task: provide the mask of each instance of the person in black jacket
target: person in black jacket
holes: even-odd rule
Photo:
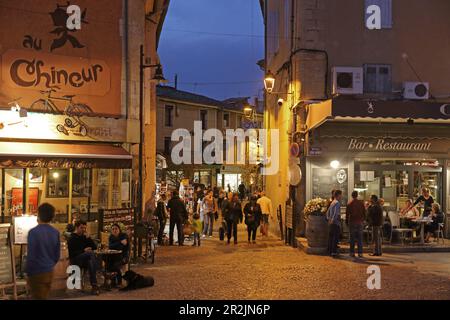
[[[227,236],[228,240],[227,242],[229,245],[232,235],[234,239],[234,244],[238,244],[237,237],[237,224],[243,220],[243,216],[241,204],[239,200],[239,195],[235,192],[232,197],[231,203],[228,204],[228,209],[224,217],[226,221],[227,225]]]
[[[114,286],[122,284],[122,277],[121,270],[122,266],[128,263],[129,255],[129,240],[127,234],[122,232],[120,226],[117,224],[113,224],[111,228],[111,234],[109,238],[109,249],[122,251],[121,255],[112,255],[110,258],[109,257],[107,271],[116,273],[116,276],[112,278],[112,285]]]
[[[167,219],[166,196],[165,193],[161,194],[160,199],[157,204],[156,211],[156,215],[158,219],[159,224],[158,237],[158,245],[163,245],[163,240],[164,230],[166,225]]]
[[[167,207],[170,213],[170,224],[169,241],[169,245],[173,246],[173,236],[175,225],[177,228],[178,238],[178,242],[179,246],[183,246],[184,240],[183,223],[188,219],[188,214],[184,203],[179,197],[178,191],[173,191],[172,196],[168,203]]]
[[[69,257],[71,265],[76,265],[82,268],[88,269],[90,278],[90,283],[92,287],[92,293],[98,295],[99,293],[99,289],[97,284],[96,273],[98,269],[98,262],[96,256],[94,252],[97,248],[97,246],[93,240],[87,235],[86,237],[87,223],[79,220],[75,224],[75,232],[73,232],[68,242]]]
[[[248,243],[250,244],[252,239],[253,244],[256,244],[256,235],[258,226],[259,226],[262,215],[261,209],[259,204],[257,204],[257,196],[252,196],[249,203],[246,204],[244,208],[245,220],[245,224],[247,225],[248,237]]]
[[[369,224],[372,228],[373,237],[375,245],[374,248],[374,252],[371,256],[382,256],[382,244],[381,229],[383,225],[383,211],[379,203],[377,195],[372,195],[370,199],[371,203],[368,209],[368,216]]]

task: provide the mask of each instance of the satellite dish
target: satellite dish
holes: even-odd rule
[[[298,186],[300,183],[302,179],[302,172],[300,167],[296,164],[291,164],[289,167],[289,181],[291,186]]]

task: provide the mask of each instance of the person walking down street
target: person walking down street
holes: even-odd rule
[[[262,214],[261,212],[261,208],[259,204],[257,204],[257,196],[252,196],[249,203],[246,204],[244,208],[245,220],[245,224],[247,225],[248,239],[248,243],[256,244],[256,235],[258,226],[259,226]]]
[[[175,225],[177,229],[178,241],[178,245],[183,247],[184,242],[184,238],[183,223],[188,219],[188,213],[186,209],[185,205],[179,196],[178,191],[173,191],[172,196],[168,203],[167,207],[169,210],[170,217],[169,221],[170,225],[169,234],[169,245],[173,246],[174,240],[174,231]]]
[[[194,239],[193,246],[197,246],[196,245],[200,246],[200,236],[202,232],[203,228],[202,227],[202,223],[200,220],[200,215],[197,213],[196,212],[193,216],[192,224],[191,224],[194,234]]]
[[[267,197],[264,191],[261,191],[260,195],[262,196],[257,200],[257,204],[259,204],[261,209],[262,215],[261,234],[262,232],[263,237],[267,237],[268,236],[269,224],[269,217],[271,216],[272,212],[272,203],[271,199]]]
[[[348,204],[346,210],[346,223],[349,227],[350,235],[350,256],[355,258],[355,241],[358,245],[358,257],[363,258],[363,246],[362,242],[363,228],[363,222],[365,221],[366,211],[363,201],[358,199],[358,192],[354,191],[352,194],[352,200]]]
[[[203,200],[204,219],[204,223],[203,238],[206,238],[206,236],[212,237],[213,233],[213,228],[215,217],[217,210],[216,206],[216,202],[213,196],[213,191],[209,191],[208,193]]]
[[[99,265],[96,256],[94,252],[97,248],[97,245],[95,243],[86,232],[87,228],[87,223],[84,221],[77,221],[75,225],[75,232],[71,236],[68,242],[69,257],[71,265],[76,265],[82,268],[88,269],[92,291],[93,294],[99,295],[100,292],[97,284],[97,280],[96,275]]]
[[[246,188],[243,182],[240,182],[242,183],[238,186],[239,198],[241,202],[245,199],[246,192]]]
[[[32,299],[37,300],[45,300],[48,298],[53,278],[53,270],[60,258],[60,236],[58,231],[48,224],[53,220],[55,213],[55,208],[47,202],[38,207],[38,226],[30,230],[28,234],[28,252],[26,268],[28,286],[29,286]]]
[[[341,221],[340,214],[341,206],[340,202],[342,198],[342,190],[336,190],[333,196],[334,200],[331,203],[328,209],[327,213],[327,217],[329,228],[329,239],[328,250],[330,255],[334,258],[338,257],[339,253],[338,252],[338,247],[340,232],[340,227]]]
[[[233,236],[235,245],[238,243],[237,224],[243,220],[243,216],[241,204],[239,200],[239,196],[236,192],[235,194],[233,194],[229,209],[226,214],[225,218],[227,225],[227,243],[230,244],[231,238]]]
[[[383,225],[383,212],[381,207],[379,203],[378,197],[376,195],[372,195],[370,199],[370,205],[368,209],[368,218],[369,224],[372,228],[372,234],[374,241],[374,253],[369,255],[373,256],[382,256],[382,242],[381,229]]]
[[[167,221],[168,216],[167,212],[166,201],[166,196],[164,193],[160,195],[160,199],[158,201],[156,209],[156,216],[158,219],[159,224],[158,237],[158,245],[162,246],[163,244],[163,239],[164,231]]]

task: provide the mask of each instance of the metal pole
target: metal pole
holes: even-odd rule
[[[140,130],[139,135],[140,135],[139,144],[139,158],[138,197],[138,210],[134,212],[134,230],[136,227],[138,216],[142,218],[143,184],[143,147],[144,139],[143,135],[144,127],[144,73],[144,47],[142,44],[140,47],[140,88],[139,111]],[[132,256],[136,262],[137,256],[137,239],[134,235],[133,240],[134,251]]]

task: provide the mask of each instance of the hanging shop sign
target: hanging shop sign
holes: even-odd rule
[[[127,141],[127,119],[102,118],[89,116],[82,116],[74,114],[66,115],[59,115],[43,113],[37,113],[27,112],[25,117],[21,117],[20,113],[9,110],[0,110],[0,138],[31,139],[54,140],[100,141],[107,142],[120,142]]]
[[[343,169],[342,169],[338,171],[336,175],[337,181],[340,184],[342,184],[346,182],[347,180],[347,174],[345,170]]]
[[[54,0],[23,0],[19,2],[15,0],[2,0],[2,10],[0,10],[0,30],[6,30],[0,33],[0,106],[6,106],[12,101],[19,99],[22,107],[29,111],[37,111],[56,114],[66,113],[71,110],[89,113],[116,116],[122,114],[121,101],[122,71],[122,38],[120,28],[123,6],[120,0],[100,0],[94,1],[78,0],[76,4],[63,4]],[[100,21],[108,21],[111,23],[97,23]],[[81,125],[81,133],[85,132]]]

